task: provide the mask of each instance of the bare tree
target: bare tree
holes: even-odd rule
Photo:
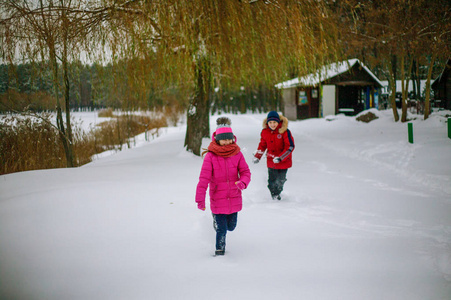
[[[451,3],[448,1],[431,1],[426,9],[421,9],[420,17],[418,21],[421,24],[417,31],[419,42],[415,44],[416,48],[417,60],[427,66],[428,74],[427,74],[424,109],[424,119],[428,118],[430,114],[430,93],[433,68],[437,61],[441,61],[443,66],[451,54]]]
[[[444,0],[428,1],[424,0],[412,1],[384,1],[372,0],[364,2],[356,0],[337,0],[336,9],[343,20],[344,30],[340,33],[349,54],[356,54],[373,65],[379,65],[389,70],[389,80],[391,84],[391,95],[394,117],[397,122],[399,118],[394,102],[396,90],[396,82],[398,70],[402,83],[402,109],[401,122],[407,121],[408,82],[412,73],[414,63],[420,63],[429,68],[427,86],[430,86],[430,79],[434,63],[437,58],[444,60],[450,52],[451,14],[451,6],[449,1]],[[425,104],[425,119],[429,113],[429,93],[427,93]]]

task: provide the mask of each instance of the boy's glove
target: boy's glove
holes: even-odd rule
[[[239,181],[235,182],[235,183],[238,188],[238,189],[243,190],[247,187],[246,186],[242,181]]]
[[[259,159],[255,157],[252,159],[252,160],[254,164],[255,164],[259,163]]]
[[[276,164],[281,162],[281,161],[280,157],[274,157],[273,162]]]
[[[201,211],[205,211],[206,207],[205,209],[205,203],[198,203],[198,209],[203,210]]]

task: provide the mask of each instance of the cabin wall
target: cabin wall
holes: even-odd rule
[[[323,88],[322,107],[323,116],[334,115],[336,114],[336,89],[335,85],[323,85],[322,88]]]
[[[289,119],[287,120],[296,120],[297,118],[296,96],[296,88],[288,88],[282,90],[283,110],[283,115]]]

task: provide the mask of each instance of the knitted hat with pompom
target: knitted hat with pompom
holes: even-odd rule
[[[223,140],[231,139],[233,141],[234,137],[231,127],[231,121],[229,118],[225,117],[221,117],[216,120],[217,125],[217,128],[214,135],[216,140],[216,141]]]

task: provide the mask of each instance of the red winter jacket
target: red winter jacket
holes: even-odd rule
[[[267,151],[267,167],[275,169],[289,169],[292,165],[292,151],[295,149],[294,140],[288,127],[288,119],[285,117],[279,114],[279,117],[281,121],[278,126],[274,131],[269,128],[265,119],[263,123],[263,129],[261,133],[261,139],[255,157],[261,159],[266,149]],[[275,157],[279,157],[282,161],[276,164],[272,161]]]

